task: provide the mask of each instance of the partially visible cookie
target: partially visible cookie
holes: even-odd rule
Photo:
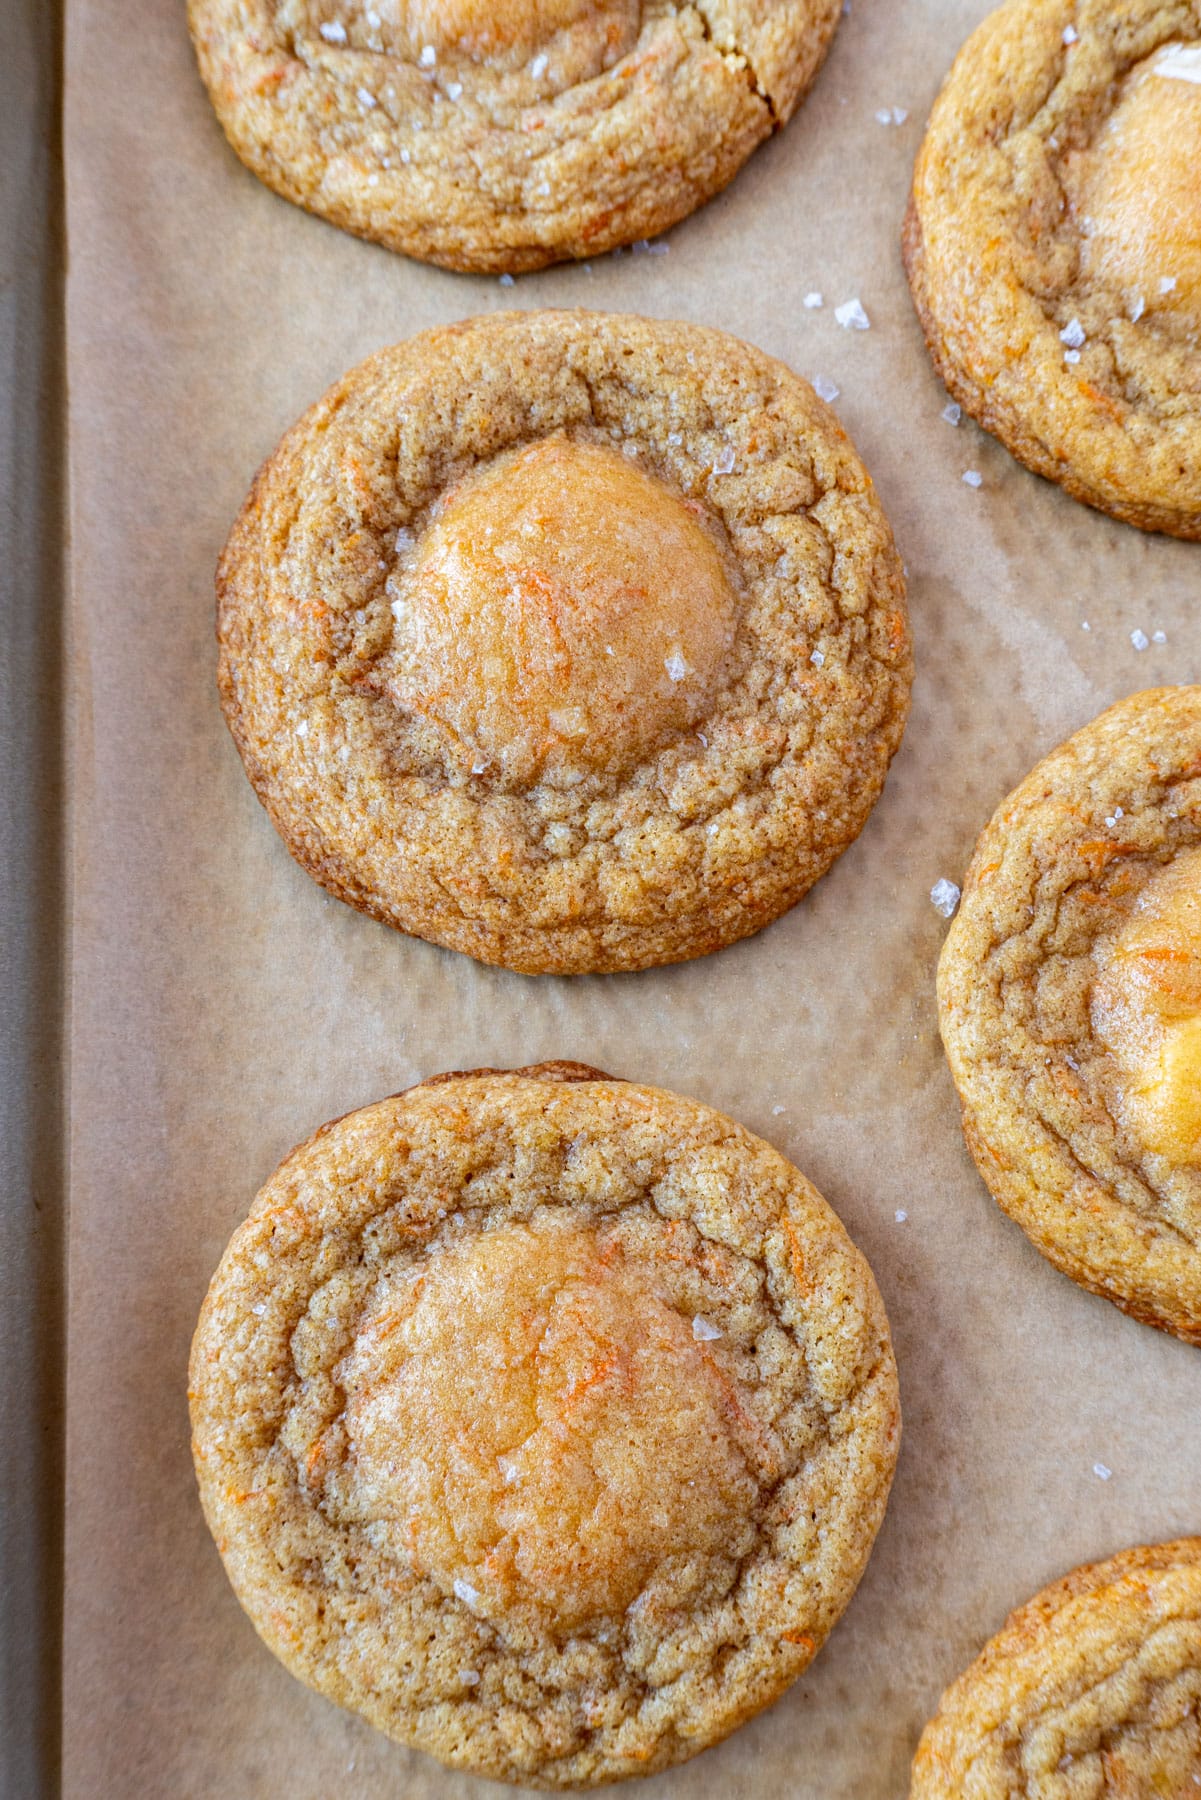
[[[910,1800],[1121,1800],[1184,1800],[1201,1793],[1201,1538],[1123,1551],[1109,1561],[1078,1568],[1015,1612],[970,1668],[945,1692],[939,1710],[922,1735],[913,1766]]]
[[[193,1447],[204,1510],[238,1596],[265,1642],[297,1676],[398,1739],[472,1772],[554,1788],[583,1787],[666,1768],[717,1741],[778,1697],[811,1661],[856,1589],[884,1512],[900,1437],[896,1372],[884,1309],[870,1271],[817,1191],[770,1146],[703,1105],[572,1064],[445,1076],[326,1126],[282,1163],[231,1240],[203,1307],[190,1360]]]
[[[1143,691],[1117,704],[1047,757],[1003,803],[979,840],[940,962],[938,984],[942,1036],[961,1100],[966,1141],[994,1197],[1047,1257],[1071,1277],[1143,1321],[1201,1344],[1201,687]]]
[[[565,258],[590,256],[663,231],[725,186],[760,142],[788,120],[821,64],[840,14],[839,0],[510,0],[378,0],[374,9],[358,0],[189,0],[189,20],[203,78],[228,138],[242,160],[276,192],[358,235],[453,269],[520,273]]]
[[[925,336],[939,373],[956,399],[1031,469],[1059,483],[1074,497],[1144,529],[1201,537],[1201,0],[1008,0],[969,38],[938,97],[916,165],[904,240],[906,266]]]
[[[699,956],[760,929],[795,903],[863,827],[904,729],[912,670],[901,563],[872,483],[835,417],[804,381],[767,356],[712,329],[619,316],[553,312],[497,315],[426,333],[354,368],[285,438],[259,475],[223,555],[218,578],[221,699],[249,776],[294,856],[331,892],[396,927],[515,970],[560,973],[632,969]]]

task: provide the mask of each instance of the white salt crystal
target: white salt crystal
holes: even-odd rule
[[[1102,1462],[1098,1462],[1093,1465],[1093,1472],[1097,1477],[1103,1481],[1108,1481],[1112,1476],[1113,1471]]]
[[[1130,641],[1135,650],[1141,652],[1149,648],[1150,640],[1141,628],[1137,628],[1130,633]]]
[[[694,1339],[701,1341],[714,1341],[724,1336],[720,1329],[698,1314],[693,1318],[692,1325]]]
[[[1078,348],[1084,344],[1086,336],[1085,332],[1077,317],[1073,317],[1067,326],[1062,329],[1059,334],[1061,341],[1073,348]]]
[[[810,310],[822,307],[824,303],[823,294],[819,291],[813,290],[804,295],[802,303],[805,308]]]
[[[678,650],[665,659],[665,668],[669,677],[673,683],[683,681],[687,672],[687,664]]]
[[[366,110],[374,109],[378,104],[374,95],[361,85],[357,90],[357,97],[362,107]]]
[[[435,66],[437,59],[437,52],[435,46],[427,43],[421,50],[419,58],[420,66],[428,68]]]
[[[897,1209],[894,1214],[896,1223],[905,1223],[908,1218],[908,1212],[904,1209]]]
[[[1065,46],[1069,46],[1078,41],[1078,33],[1072,25],[1069,25],[1063,29],[1062,40]]]
[[[815,391],[821,399],[827,403],[831,403],[839,397],[840,390],[836,384],[820,374],[814,376],[812,384]]]
[[[956,910],[961,896],[961,888],[947,878],[939,878],[930,891],[930,901],[941,916],[948,919],[952,917]]]
[[[840,326],[846,329],[857,330],[869,330],[870,320],[857,296],[835,308],[835,317]]]
[[[983,478],[980,472],[973,469],[969,469],[963,473],[962,478],[963,482],[973,488],[979,489],[982,484]]]
[[[539,80],[545,74],[548,64],[548,56],[544,53],[540,53],[534,57],[529,66],[530,75],[535,80]]]
[[[1162,77],[1179,79],[1201,84],[1201,45],[1176,44],[1169,47],[1165,55],[1155,67],[1154,74]]]
[[[727,444],[719,453],[712,466],[713,473],[723,475],[731,473],[735,465],[735,456],[733,448]]]
[[[959,403],[951,401],[942,409],[941,418],[953,426],[958,426],[962,417],[962,408]]]
[[[478,1603],[480,1597],[478,1591],[466,1581],[460,1578],[455,1578],[453,1585],[453,1591],[456,1597],[464,1603],[473,1606]]]
[[[347,33],[344,26],[340,22],[333,21],[322,23],[319,27],[320,35],[327,42],[335,44],[345,44],[347,40]]]

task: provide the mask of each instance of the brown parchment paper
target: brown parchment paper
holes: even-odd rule
[[[820,1658],[787,1698],[720,1748],[642,1788],[647,1800],[706,1800],[743,1791],[770,1800],[890,1800],[906,1792],[908,1758],[939,1693],[1014,1605],[1077,1561],[1201,1527],[1201,1353],[1131,1322],[1054,1273],[991,1202],[968,1161],[936,1032],[932,978],[945,926],[927,897],[937,877],[959,878],[984,819],[1035,758],[1116,697],[1152,682],[1201,680],[1201,548],[1144,536],[1084,510],[1021,469],[973,425],[948,425],[900,273],[897,240],[912,159],[938,81],[987,0],[854,0],[816,89],[788,130],[759,152],[727,193],[669,235],[666,254],[629,254],[501,284],[430,270],[344,236],[268,194],[227,150],[194,71],[180,0],[68,0],[67,109],[71,536],[70,1254],[65,1709],[66,1792],[75,1799],[345,1796],[480,1800],[494,1789],[396,1747],[295,1683],[261,1646],[232,1597],[194,1496],[184,1370],[194,1317],[224,1243],[276,1161],[317,1123],[443,1069],[569,1056],[703,1098],[777,1143],[822,1188],[872,1262],[890,1311],[901,1371],[906,1435],[891,1507],[860,1593]],[[497,972],[389,931],[328,898],[291,863],[251,793],[221,719],[214,689],[212,567],[255,468],[301,409],[366,352],[433,323],[501,307],[582,304],[708,321],[840,386],[839,410],[878,484],[908,564],[919,671],[909,732],[882,800],[861,839],[802,906],[758,938],[691,966],[632,976],[543,981]],[[872,322],[866,333],[840,329],[833,306],[858,295]],[[1167,639],[1136,653],[1133,629]]]

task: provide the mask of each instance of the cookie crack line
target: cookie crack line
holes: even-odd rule
[[[754,95],[763,103],[769,114],[773,134],[781,130],[785,122],[781,117],[773,97],[761,83],[753,60],[737,41],[722,45],[714,36],[712,24],[709,16],[700,0],[694,0],[690,8],[700,26],[705,41],[713,45],[727,61],[740,61]]]

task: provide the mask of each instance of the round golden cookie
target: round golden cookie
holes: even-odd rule
[[[760,143],[789,119],[821,63],[839,18],[839,0],[694,0],[377,0],[374,8],[353,0],[189,0],[189,21],[204,81],[227,136],[240,158],[276,192],[350,231],[411,255],[461,270],[520,272],[570,257],[587,257],[665,230],[724,187]]]
[[[1001,806],[979,840],[938,968],[942,1038],[961,1099],[966,1142],[988,1187],[1042,1253],[1073,1279],[1145,1322],[1201,1344],[1201,686],[1146,690],[1115,705],[1040,763]]]
[[[1015,1612],[970,1668],[949,1688],[920,1741],[913,1767],[909,1800],[1186,1800],[1201,1793],[1201,1538],[1123,1551],[1110,1560],[1078,1568]]]
[[[632,969],[698,956],[758,930],[792,906],[859,832],[881,788],[907,713],[912,661],[900,563],[873,486],[837,421],[805,383],[772,359],[720,333],[694,326],[580,312],[497,315],[434,331],[375,356],[348,374],[286,437],[258,477],[219,566],[220,687],[227,718],[255,788],[293,854],[330,891],[393,926],[528,973]]]
[[[238,1597],[266,1643],[297,1676],[398,1739],[472,1772],[555,1788],[588,1786],[661,1769],[696,1754],[769,1704],[806,1668],[852,1597],[883,1515],[900,1439],[896,1372],[883,1305],[868,1267],[816,1190],[771,1147],[703,1105],[569,1063],[445,1076],[326,1126],[283,1162],[232,1239],[204,1303],[190,1360],[193,1445],[204,1510]]]
[[[1144,529],[1201,539],[1201,0],[1009,0],[972,35],[943,86],[918,157],[904,239],[906,264],[923,329],[939,373],[956,399],[1031,469],[1061,484],[1072,496]]]

